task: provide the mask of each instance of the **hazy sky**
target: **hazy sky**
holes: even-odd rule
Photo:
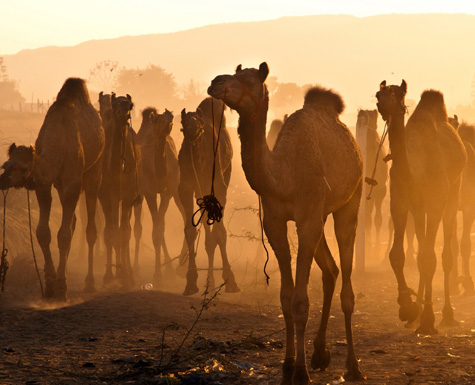
[[[173,32],[189,29],[205,25],[241,21],[255,21],[273,19],[284,16],[327,14],[346,14],[360,17],[392,13],[460,13],[475,14],[475,2],[471,0],[403,0],[397,1],[363,0],[213,0],[40,0],[0,0],[0,54],[14,54],[21,50],[53,45],[60,46],[76,45],[84,41],[133,35]]]

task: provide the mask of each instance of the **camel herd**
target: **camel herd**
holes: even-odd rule
[[[99,113],[93,107],[84,81],[76,78],[67,79],[45,118],[34,147],[10,145],[0,182],[0,188],[23,187],[36,191],[41,216],[36,232],[45,260],[45,297],[64,300],[67,294],[66,263],[75,226],[75,212],[81,190],[85,192],[87,211],[88,272],[84,290],[94,291],[93,258],[97,232],[94,218],[98,200],[105,216],[104,238],[107,256],[104,283],[117,279],[125,289],[134,286],[133,270],[139,270],[142,198],[147,202],[153,222],[152,236],[155,253],[154,282],[161,283],[162,268],[171,269],[171,259],[165,242],[165,214],[172,197],[183,217],[184,239],[179,258],[181,266],[187,260],[185,296],[197,293],[196,237],[196,213],[194,199],[205,197],[209,192],[224,208],[230,179],[233,151],[224,116],[226,106],[239,113],[238,133],[241,144],[242,166],[247,180],[262,200],[264,231],[277,259],[281,274],[280,298],[286,327],[286,342],[282,384],[305,385],[311,383],[306,366],[305,332],[309,314],[308,284],[311,266],[315,260],[322,272],[324,300],[320,325],[314,344],[311,367],[325,371],[331,359],[326,340],[326,331],[337,277],[341,268],[342,285],[340,299],[344,315],[348,351],[346,380],[364,380],[354,349],[352,330],[352,317],[355,301],[351,278],[356,230],[365,174],[375,186],[367,211],[366,224],[371,223],[373,208],[377,240],[382,223],[381,207],[386,191],[389,165],[391,219],[395,234],[388,257],[397,279],[400,320],[419,323],[418,334],[437,334],[432,303],[432,283],[436,266],[435,239],[441,221],[444,233],[443,261],[445,301],[442,324],[456,325],[449,292],[458,286],[457,248],[453,248],[457,210],[463,211],[462,258],[462,284],[467,295],[475,293],[469,267],[471,227],[475,218],[475,127],[448,117],[442,93],[434,90],[425,91],[411,117],[405,123],[407,83],[388,85],[383,81],[376,92],[377,110],[359,110],[357,125],[365,126],[368,132],[367,163],[364,168],[359,148],[351,132],[338,118],[345,108],[342,97],[330,89],[315,86],[307,92],[302,109],[271,125],[272,138],[265,138],[269,98],[265,81],[270,71],[264,62],[257,68],[237,68],[234,74],[216,76],[207,90],[210,97],[203,100],[194,112],[181,111],[183,142],[178,153],[171,135],[173,115],[168,109],[160,115],[154,107],[143,110],[140,130],[136,134],[129,123],[133,102],[129,95],[99,94]],[[210,224],[204,219],[205,247],[209,261],[207,285],[215,288],[214,255],[218,246],[222,259],[222,275],[227,293],[239,291],[226,251],[226,230],[221,220]],[[404,274],[405,256],[404,243],[409,213],[413,219],[418,245],[417,264],[421,275],[418,294],[408,287]],[[63,210],[61,226],[57,235],[60,258],[57,271],[51,258],[49,221],[52,185],[57,189]],[[296,223],[298,242],[295,277],[292,272],[290,249],[287,234],[287,221]],[[325,222],[331,213],[340,260],[337,266],[325,238]],[[376,127],[378,112],[387,124],[390,154],[384,153]],[[130,257],[131,217],[133,211],[136,217],[134,232],[137,241],[133,266]],[[161,201],[157,208],[157,193]],[[416,294],[420,301],[412,301]]]

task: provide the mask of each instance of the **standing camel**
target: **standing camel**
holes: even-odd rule
[[[288,116],[289,115],[285,114],[283,119],[274,119],[271,123],[268,134],[267,135],[267,142],[270,150],[274,150],[273,149],[277,140],[277,138],[282,127],[284,123]]]
[[[117,97],[114,93],[110,95],[100,93],[100,102],[106,136],[106,146],[104,152],[103,178],[99,193],[99,197],[105,218],[104,239],[107,254],[106,271],[104,278],[104,283],[109,284],[114,278],[112,271],[112,248],[116,253],[116,275],[123,287],[128,288],[133,286],[133,280],[130,259],[129,243],[131,234],[130,222],[132,207],[138,200],[137,169],[138,155],[135,143],[135,133],[129,123],[130,115],[133,105],[130,95]],[[110,108],[107,106],[110,98]],[[119,211],[120,213],[120,227],[119,224]]]
[[[449,118],[449,122],[457,131],[464,145],[467,155],[467,163],[464,169],[462,179],[460,205],[459,209],[462,213],[463,217],[463,227],[460,245],[460,252],[462,259],[462,275],[459,282],[458,271],[458,247],[456,247],[457,254],[454,255],[454,262],[452,280],[456,284],[452,286],[458,293],[458,285],[461,281],[464,291],[464,295],[475,296],[474,284],[470,272],[471,238],[471,231],[473,223],[475,220],[475,202],[473,198],[475,195],[475,126],[465,122],[459,123],[457,115],[453,118]]]
[[[440,222],[443,221],[444,239],[442,262],[444,273],[444,288],[445,304],[442,312],[443,316],[442,325],[455,325],[449,292],[449,282],[453,261],[451,244],[452,240],[460,190],[461,175],[466,162],[466,151],[457,133],[449,123],[442,93],[432,90],[423,92],[419,104],[404,127],[405,106],[404,101],[407,90],[407,83],[403,80],[400,86],[393,85],[389,86],[383,81],[376,95],[378,109],[383,119],[388,122],[388,131],[392,160],[390,175],[390,206],[394,227],[394,240],[390,255],[390,261],[398,283],[399,319],[412,322],[417,318],[419,311],[418,307],[411,299],[412,292],[407,285],[403,272],[405,259],[403,245],[404,234],[409,209],[413,215],[418,246],[418,263],[420,275],[419,297],[424,296],[424,304],[419,327],[415,333],[429,335],[438,333],[434,326],[435,320],[432,304],[432,284],[436,266],[435,241]]]
[[[24,187],[35,190],[40,210],[39,222],[36,231],[37,238],[45,259],[45,286],[44,297],[62,300],[67,299],[66,267],[76,220],[74,213],[82,188],[85,192],[87,208],[87,224],[86,229],[88,248],[88,273],[86,279],[85,291],[89,292],[94,291],[93,264],[94,244],[97,238],[95,218],[98,190],[101,180],[102,157],[105,141],[104,132],[99,116],[91,103],[85,81],[78,78],[68,78],[58,93],[56,100],[48,110],[34,147],[17,146],[13,143],[9,149],[9,160],[2,166],[5,170],[0,179],[0,185],[2,189],[13,187],[17,188]],[[52,197],[51,192],[52,184],[57,189],[62,207],[62,221],[57,236],[59,252],[59,263],[56,271],[50,250],[51,234],[49,225]]]
[[[180,177],[176,146],[170,135],[173,123],[173,113],[167,110],[163,114],[158,114],[155,108],[147,108],[142,113],[143,119],[141,127],[137,135],[137,143],[140,149],[139,176],[140,193],[145,197],[152,217],[153,226],[152,237],[155,250],[155,261],[154,284],[157,286],[161,284],[162,275],[161,270],[161,251],[163,248],[165,265],[168,276],[172,271],[171,260],[165,240],[165,215],[172,196],[185,221],[185,215],[178,194],[178,186]],[[140,218],[141,214],[141,203],[135,212],[135,225],[134,229],[136,241],[136,247],[134,269],[137,273],[139,267],[139,247],[142,230]],[[188,248],[185,240],[178,260],[182,260]],[[160,194],[160,204],[157,209],[157,194]]]
[[[351,282],[351,274],[358,213],[362,188],[362,159],[355,140],[346,126],[338,118],[344,107],[341,97],[332,91],[317,87],[311,89],[306,95],[303,108],[290,115],[283,126],[274,150],[270,151],[266,142],[265,131],[269,99],[265,81],[269,72],[267,64],[263,62],[258,69],[237,67],[235,75],[222,75],[215,78],[208,89],[209,95],[222,100],[240,115],[238,131],[241,142],[242,166],[250,186],[261,196],[264,215],[264,230],[278,260],[281,273],[281,301],[286,327],[286,347],[282,384],[305,385],[311,382],[306,367],[306,345],[305,332],[309,314],[309,301],[307,289],[311,266],[314,259],[322,270],[324,300],[320,327],[314,343],[315,350],[311,362],[314,369],[326,369],[330,362],[330,352],[326,347],[326,331],[335,284],[339,271],[328,247],[324,233],[324,225],[328,215],[333,214],[335,232],[339,248],[342,273],[341,306],[344,313],[348,352],[346,379],[356,380],[365,378],[360,369],[354,350],[351,320],[354,307],[354,295]],[[291,257],[287,235],[287,221],[295,221],[298,235],[298,247],[295,283],[292,276]]]
[[[229,135],[225,123],[224,115],[222,115],[224,104],[220,101],[206,98],[200,104],[195,112],[187,112],[183,109],[181,115],[182,129],[184,137],[178,158],[180,169],[179,195],[186,215],[185,228],[185,238],[187,242],[189,254],[189,260],[186,285],[184,295],[191,295],[198,292],[195,242],[197,235],[197,230],[192,222],[194,209],[193,198],[202,198],[209,193],[213,183],[215,195],[224,209],[226,205],[226,200],[231,174],[233,152]],[[215,288],[214,271],[214,255],[216,247],[219,246],[223,263],[222,270],[222,276],[225,282],[225,292],[235,293],[240,290],[237,285],[227,255],[227,234],[223,221],[216,221],[212,226],[208,225],[205,218],[202,223],[205,230],[205,248],[209,259],[207,284],[209,288]],[[218,143],[219,147],[214,160],[214,147],[219,133],[220,123],[221,121],[221,130]],[[213,182],[213,163],[215,161],[215,173]]]
[[[365,218],[365,232],[369,242],[373,247],[374,254],[379,256],[380,246],[380,233],[383,219],[382,216],[382,206],[387,190],[386,186],[388,177],[388,167],[384,159],[387,154],[385,148],[380,145],[381,139],[377,131],[377,123],[378,113],[376,109],[374,110],[359,110],[357,120],[357,126],[364,126],[367,135],[365,177],[372,178],[378,183],[372,187],[371,198],[366,201]],[[372,232],[374,222],[375,240],[373,243],[373,236]]]

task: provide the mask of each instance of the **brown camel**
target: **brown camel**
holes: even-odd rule
[[[170,135],[173,123],[173,113],[167,110],[163,114],[158,114],[156,108],[146,108],[142,113],[143,118],[141,127],[137,134],[137,144],[140,148],[139,177],[140,192],[146,199],[152,218],[153,224],[152,237],[155,250],[155,261],[154,284],[157,286],[161,284],[161,248],[164,253],[164,263],[168,276],[172,271],[171,260],[165,240],[165,215],[172,196],[185,221],[185,214],[178,195],[179,169],[177,153],[175,143]],[[139,247],[142,230],[141,221],[141,203],[135,212],[135,224],[134,228],[136,243],[134,269],[137,273],[139,269]],[[182,260],[187,251],[187,245],[185,240],[178,260]],[[160,204],[157,209],[157,194],[160,194]]]
[[[67,298],[66,265],[76,220],[74,213],[82,188],[86,195],[88,220],[86,229],[88,246],[88,257],[89,267],[86,282],[85,291],[94,291],[93,264],[93,256],[94,246],[97,236],[95,217],[98,189],[101,181],[102,161],[105,140],[100,118],[91,103],[85,81],[78,78],[68,78],[58,93],[56,100],[49,109],[39,133],[34,148],[12,144],[9,149],[9,160],[2,166],[5,170],[0,179],[0,188],[23,187],[35,190],[40,210],[39,221],[36,232],[37,238],[45,258],[45,297],[63,300]],[[62,207],[62,221],[58,232],[59,264],[55,271],[50,249],[51,235],[49,225],[52,198],[51,191],[52,184],[57,189]]]
[[[364,127],[367,134],[365,177],[372,178],[377,184],[372,186],[371,194],[371,198],[366,201],[365,216],[365,231],[368,243],[373,249],[373,255],[379,255],[380,249],[380,233],[383,219],[382,214],[382,206],[387,190],[386,186],[388,177],[388,167],[384,159],[387,154],[385,148],[380,145],[381,139],[377,131],[377,123],[378,113],[376,109],[374,110],[359,110],[356,125]],[[375,240],[373,243],[373,224],[374,223]]]
[[[458,291],[458,283],[461,282],[464,290],[464,295],[475,296],[474,284],[470,272],[470,266],[469,264],[471,252],[471,243],[470,236],[473,223],[475,220],[475,202],[473,198],[475,195],[475,126],[465,122],[459,123],[457,115],[453,118],[449,118],[450,123],[457,131],[465,147],[467,154],[467,163],[464,169],[462,178],[460,208],[459,209],[463,215],[463,226],[462,235],[460,243],[460,252],[462,259],[462,274],[460,280],[458,276],[459,271],[458,264],[458,247],[456,247],[456,254],[454,254],[454,262],[452,280],[455,284],[454,290]]]
[[[225,209],[227,192],[231,175],[233,152],[229,135],[227,130],[223,112],[224,104],[220,101],[209,98],[205,98],[200,104],[195,112],[187,112],[183,109],[181,115],[182,129],[184,137],[178,158],[180,169],[179,195],[186,215],[185,228],[185,238],[187,242],[189,254],[189,261],[187,275],[187,283],[183,295],[191,295],[198,292],[195,242],[197,235],[197,230],[192,222],[194,209],[193,198],[202,198],[209,194],[213,182],[215,195],[221,205]],[[207,284],[209,288],[215,288],[214,271],[214,255],[216,247],[219,246],[223,263],[222,268],[222,276],[225,282],[225,292],[234,293],[240,290],[237,285],[228,259],[226,246],[227,240],[227,234],[223,221],[217,221],[210,227],[205,217],[202,222],[205,230],[205,247],[209,260]],[[219,133],[220,124],[219,147],[215,159],[215,172],[214,181],[212,181],[215,143]]]
[[[284,123],[288,116],[287,113],[282,120],[280,119],[274,119],[271,123],[269,131],[267,135],[267,142],[270,150],[273,150],[274,147],[279,133]]]
[[[99,193],[99,197],[105,218],[104,239],[107,254],[106,271],[104,278],[104,283],[109,284],[114,278],[112,271],[112,248],[116,253],[116,276],[120,281],[123,287],[128,288],[133,285],[133,280],[130,259],[129,243],[131,234],[130,220],[133,206],[138,201],[138,175],[137,171],[138,161],[138,150],[135,144],[135,133],[129,123],[130,115],[133,105],[130,95],[117,97],[114,93],[108,96],[101,93],[99,99],[106,136],[106,146],[104,152],[103,178]],[[120,213],[120,227],[119,224],[119,211]],[[110,109],[108,106],[110,99]]]
[[[461,175],[466,162],[466,151],[457,133],[449,123],[442,93],[432,90],[424,91],[420,101],[404,128],[405,105],[404,101],[408,86],[404,80],[400,86],[387,86],[383,80],[376,95],[378,102],[378,109],[384,120],[388,122],[388,131],[392,160],[390,175],[391,214],[394,225],[394,240],[390,255],[390,261],[398,282],[398,302],[400,306],[399,316],[401,320],[414,321],[419,313],[418,307],[411,299],[412,291],[408,288],[404,275],[404,259],[403,238],[409,209],[413,215],[418,245],[418,263],[420,275],[419,297],[425,296],[419,327],[415,332],[421,334],[433,334],[438,333],[434,326],[435,318],[432,305],[432,283],[436,265],[435,242],[439,224],[443,219],[444,239],[444,246],[442,254],[442,262],[444,273],[444,284],[445,304],[442,312],[443,316],[442,325],[455,325],[449,292],[449,280],[453,262],[452,250],[451,246],[460,189]]]
[[[269,98],[265,81],[269,72],[267,64],[263,62],[258,69],[237,67],[235,75],[222,75],[215,78],[208,89],[210,95],[223,101],[240,115],[238,131],[241,142],[242,165],[250,186],[261,196],[264,214],[264,230],[278,260],[281,273],[281,301],[286,327],[286,347],[282,384],[307,385],[310,381],[306,366],[306,345],[305,332],[309,314],[309,301],[307,289],[311,266],[314,259],[322,270],[324,297],[321,323],[314,345],[315,349],[311,362],[313,368],[323,370],[329,366],[330,352],[326,347],[326,331],[335,283],[339,271],[328,247],[324,233],[324,225],[328,215],[333,214],[335,232],[339,248],[342,273],[341,306],[344,313],[348,352],[346,378],[354,380],[366,378],[361,372],[354,350],[351,320],[354,307],[354,295],[351,282],[351,274],[358,213],[362,188],[362,159],[355,140],[346,126],[340,122],[339,115],[345,107],[340,96],[332,91],[317,87],[311,89],[306,95],[303,108],[290,115],[283,126],[274,150],[270,151],[266,142],[265,131]],[[296,222],[298,237],[298,247],[295,283],[292,276],[291,257],[287,235],[287,221]]]

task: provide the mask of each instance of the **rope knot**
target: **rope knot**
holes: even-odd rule
[[[192,223],[196,228],[199,224],[205,212],[209,213],[208,214],[207,224],[210,225],[214,224],[214,222],[220,222],[223,216],[223,207],[214,195],[207,195],[202,198],[198,198],[196,202],[199,207],[200,208],[194,212],[192,219]],[[201,214],[197,222],[195,222],[195,217],[198,213],[202,213]]]

